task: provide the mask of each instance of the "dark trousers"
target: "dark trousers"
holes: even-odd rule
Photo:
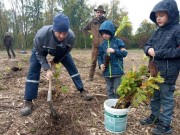
[[[7,48],[6,46],[6,50],[9,58],[11,58],[11,57],[10,50],[12,54],[15,59],[16,56],[13,50],[12,46],[8,46]]]
[[[157,90],[155,91],[153,96],[151,100],[151,108],[152,114],[159,118],[164,124],[169,125],[170,125],[173,117],[174,101],[174,95],[175,87],[174,85],[166,84],[160,84],[159,87],[160,85],[160,90]]]
[[[119,87],[119,86],[121,82],[121,77],[115,77],[109,78],[111,77],[105,77],[106,84],[106,88],[107,94],[108,99],[115,99],[119,98],[119,97],[116,92],[118,87]]]
[[[31,99],[35,99],[37,98],[38,90],[40,75],[41,65],[38,60],[35,53],[35,51],[33,48],[32,53],[32,54],[30,58],[30,62],[29,73],[28,72],[25,88],[25,94],[24,99],[26,100]],[[80,76],[72,58],[70,54],[71,53],[68,53],[61,62],[68,72],[76,87],[78,91],[82,90],[83,86]]]

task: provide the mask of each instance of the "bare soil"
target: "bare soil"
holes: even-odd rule
[[[103,102],[107,99],[106,94],[106,85],[103,77],[102,76],[101,71],[97,68],[95,75],[94,81],[90,82],[86,81],[88,74],[89,67],[90,63],[90,58],[91,50],[73,50],[72,55],[79,71],[84,84],[85,89],[94,95],[93,101],[85,101],[81,99],[79,93],[76,89],[71,79],[63,66],[62,66],[59,79],[59,83],[62,87],[58,89],[53,88],[53,104],[59,115],[55,120],[51,115],[50,117],[50,112],[49,107],[47,101],[48,81],[44,77],[46,72],[42,71],[39,87],[39,91],[37,99],[33,101],[33,113],[27,117],[20,116],[19,111],[23,105],[23,101],[25,82],[29,66],[29,58],[31,53],[29,50],[27,54],[20,54],[16,49],[17,59],[7,59],[7,55],[5,51],[1,51],[0,68],[0,135],[109,135],[113,134],[105,130],[104,123],[104,113]],[[152,130],[154,126],[142,126],[138,123],[140,119],[144,118],[150,114],[149,106],[143,104],[137,108],[131,108],[128,117],[127,130],[121,135],[150,135]],[[175,93],[175,106],[172,124],[173,130],[174,130],[173,135],[180,135],[180,78],[179,76],[177,83],[177,89]],[[128,71],[133,65],[133,64],[137,67],[142,64],[146,64],[146,62],[143,58],[143,50],[129,50],[129,54],[125,59],[124,66],[125,64],[125,71]],[[17,67],[21,69],[17,71],[12,71],[12,67]],[[67,93],[62,91],[63,86],[68,89]]]

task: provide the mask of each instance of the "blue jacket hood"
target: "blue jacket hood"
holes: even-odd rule
[[[155,13],[159,11],[166,11],[168,13],[168,17],[169,21],[168,19],[168,24],[178,24],[179,22],[179,13],[176,1],[174,0],[163,0],[161,1],[155,5],[153,9],[150,14],[150,18],[153,22],[157,24],[156,19]]]
[[[105,21],[104,21],[101,25],[99,29],[99,33],[102,34],[102,31],[109,31],[112,37],[110,38],[113,38],[115,34],[115,28],[113,22],[111,20],[107,20]]]

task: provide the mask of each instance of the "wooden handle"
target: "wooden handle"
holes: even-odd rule
[[[52,99],[52,79],[50,77],[49,82],[49,87],[48,92],[47,101],[51,101]]]

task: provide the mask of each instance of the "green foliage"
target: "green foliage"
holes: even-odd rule
[[[11,72],[11,68],[7,66],[5,68],[5,74],[9,74]]]
[[[136,33],[133,37],[131,45],[132,45],[131,48],[133,47],[135,48],[139,47],[142,48],[148,40],[151,35],[155,30],[156,29],[156,25],[151,23],[146,20],[143,20],[139,28],[138,28]]]
[[[124,16],[121,22],[120,23],[118,28],[115,33],[115,37],[119,32],[120,34],[122,30],[126,27],[131,27],[131,22],[130,24],[128,16]]]
[[[55,64],[55,69],[53,70],[55,70],[53,74],[54,77],[56,82],[57,82],[60,76],[61,66],[61,64],[59,63],[57,64]]]
[[[177,89],[174,93],[175,98],[176,97],[179,97],[180,95],[180,91],[178,90]]]
[[[68,91],[68,87],[66,86],[62,86],[61,89],[62,93],[67,93]]]
[[[81,30],[95,15],[93,9],[99,5],[89,5],[90,0],[49,0],[45,1],[41,0],[28,1],[16,0],[11,0],[10,9],[5,9],[5,5],[3,1],[0,2],[0,8],[1,10],[0,14],[1,18],[0,27],[0,36],[3,37],[5,32],[9,31],[14,39],[14,48],[19,49],[23,49],[32,48],[33,44],[33,39],[38,29],[39,29],[45,25],[51,25],[52,23],[53,16],[62,11],[67,15],[68,15],[71,23],[71,28],[74,32],[76,36],[75,45],[76,48],[91,48],[92,41],[88,37],[84,37]],[[141,24],[135,35],[132,35],[132,26],[124,27],[116,36],[120,38],[125,42],[127,48],[137,48],[141,47],[142,48],[147,41],[151,33],[155,30],[155,26],[145,20]],[[106,11],[106,17],[112,20],[115,25],[122,27],[121,23],[123,23],[123,18],[128,16],[128,11],[122,8],[119,8],[120,2],[119,0],[114,0],[109,4],[105,4],[103,5]],[[3,38],[0,38],[0,49],[5,49],[3,45]]]
[[[126,106],[126,103],[130,103],[133,105],[131,106],[137,107],[140,103],[145,102],[147,103],[149,101],[155,90],[159,90],[158,82],[159,83],[163,83],[164,81],[164,79],[160,76],[160,72],[156,77],[151,77],[149,73],[148,67],[144,65],[141,65],[138,70],[132,69],[123,76],[122,75],[122,80],[120,85],[117,90],[117,93],[120,97],[118,102],[117,103],[116,108],[120,106],[123,108]],[[121,104],[123,103],[124,105]],[[120,104],[122,105],[117,105]]]
[[[18,68],[21,69],[23,68],[23,64],[20,62],[18,62]]]
[[[63,66],[59,63],[57,64],[55,64],[55,68],[54,71],[53,76],[55,79],[55,88],[58,92],[60,89],[62,93],[67,93],[68,91],[68,90],[67,86],[61,86],[61,84],[59,80],[61,70],[61,66]]]

